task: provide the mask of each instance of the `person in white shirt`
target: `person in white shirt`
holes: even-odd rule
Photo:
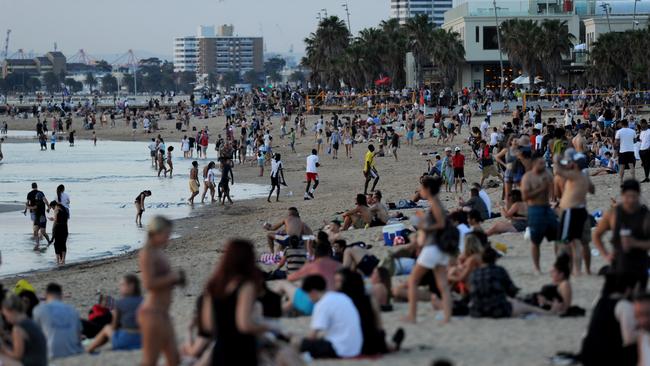
[[[300,353],[307,352],[314,358],[349,358],[358,356],[361,352],[363,343],[363,336],[360,317],[355,305],[349,297],[343,293],[326,290],[326,281],[322,276],[314,275],[305,278],[302,285],[302,289],[314,304],[310,328],[310,334],[300,342]]]
[[[634,142],[636,135],[635,131],[628,127],[628,121],[624,119],[621,122],[621,128],[615,133],[615,142],[618,147],[619,154],[618,155],[618,160],[620,171],[620,182],[623,182],[625,170],[629,168],[631,173],[632,179],[635,179],[635,172],[636,158],[634,152]]]
[[[154,138],[152,138],[150,144],[149,142],[148,148],[150,151],[150,155],[152,163],[152,167],[157,167],[156,154],[157,148],[157,144]]]
[[[483,189],[481,185],[477,183],[473,183],[473,188],[476,188],[479,192],[479,196],[484,202],[487,209],[488,215],[488,219],[492,217],[491,200],[489,196],[485,190]]]
[[[496,147],[499,141],[499,135],[497,127],[495,127],[494,126],[493,131],[490,135],[490,144],[491,150],[494,150]]]
[[[316,149],[312,149],[312,154],[306,158],[306,177],[307,183],[305,192],[304,197],[305,200],[313,199],[314,195],[313,194],[319,183],[319,179],[317,169],[320,165],[319,160]],[[311,186],[312,180],[314,183],[312,188]]]
[[[639,153],[644,171],[644,180],[641,181],[641,183],[645,183],[650,182],[649,176],[650,174],[650,129],[648,129],[648,124],[646,119],[642,119],[640,123],[641,132],[639,136],[640,142],[640,149]]]
[[[480,126],[481,135],[485,138],[487,138],[488,134],[489,124],[487,120],[488,119],[484,119]]]

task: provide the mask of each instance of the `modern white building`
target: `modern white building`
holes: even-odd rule
[[[602,33],[612,31],[617,32],[647,27],[650,8],[650,1],[638,2],[634,13],[634,0],[612,0],[607,2],[591,0],[497,0],[497,13],[495,17],[494,1],[484,0],[455,0],[455,7],[445,13],[445,21],[442,27],[459,33],[465,49],[465,62],[462,66],[457,81],[457,87],[498,88],[501,73],[497,37],[497,18],[499,23],[512,18],[540,21],[547,19],[558,19],[567,22],[569,32],[575,36],[574,45],[586,45],[577,48],[565,62],[564,69],[566,79],[570,81],[571,73],[579,73],[585,68],[589,49]],[[518,76],[518,70],[513,70],[504,52],[503,57],[505,83],[507,83]],[[609,4],[608,13],[603,10]]]
[[[196,72],[198,67],[199,43],[199,37],[193,36],[189,36],[185,37],[178,37],[174,39],[174,51],[173,56],[174,72],[183,72],[187,71],[192,72]]]
[[[400,24],[404,24],[406,20],[417,15],[423,14],[428,16],[430,20],[438,27],[442,26],[444,19],[444,13],[448,10],[452,8],[453,0],[391,0],[390,4],[391,8],[391,17],[399,19]]]

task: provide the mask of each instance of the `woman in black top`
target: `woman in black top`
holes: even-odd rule
[[[50,204],[50,208],[55,211],[53,219],[54,223],[53,228],[53,237],[52,241],[54,244],[55,252],[57,260],[57,265],[65,265],[65,260],[67,248],[67,239],[69,234],[68,229],[68,218],[69,220],[68,212],[62,204],[52,201]]]
[[[234,239],[228,242],[223,256],[213,275],[207,284],[201,316],[201,323],[204,329],[212,334],[216,339],[212,357],[212,365],[233,365],[252,366],[257,365],[257,345],[256,336],[271,330],[270,326],[256,322],[254,318],[254,305],[260,289],[262,280],[260,272],[256,270],[253,245],[250,241]]]
[[[23,302],[18,296],[11,294],[2,302],[2,313],[8,322],[13,325],[11,336],[12,347],[7,346],[4,342],[0,343],[0,363],[8,365],[15,365],[16,361],[24,366],[48,366],[46,338],[38,325],[25,315]]]

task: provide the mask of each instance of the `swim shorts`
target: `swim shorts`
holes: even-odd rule
[[[47,225],[47,217],[44,215],[40,215],[42,216],[35,216],[34,222],[34,226],[38,226],[40,228],[45,229]]]
[[[366,276],[368,277],[372,275],[372,273],[379,263],[379,260],[376,256],[372,255],[364,255],[360,262],[357,264],[356,269],[360,271]]]
[[[631,152],[625,152],[619,153],[619,157],[618,162],[621,167],[626,167],[630,165],[635,168],[636,160],[634,153],[635,152],[629,151]]]
[[[544,238],[550,241],[557,239],[558,228],[558,224],[556,215],[549,205],[532,205],[528,207],[528,225],[530,232],[530,237],[533,244],[540,245]]]
[[[563,241],[568,242],[577,239],[582,239],[585,222],[588,217],[588,211],[584,208],[571,208],[563,211],[561,219],[561,231],[559,234],[559,238]]]
[[[194,193],[199,192],[199,185],[195,180],[191,180],[189,183],[189,187],[191,192]]]
[[[318,175],[317,173],[313,173],[307,172],[306,174],[306,178],[307,182],[313,181],[317,181],[318,179]]]

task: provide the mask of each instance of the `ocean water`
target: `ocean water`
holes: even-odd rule
[[[88,140],[77,140],[74,147],[69,147],[67,141],[57,142],[55,151],[39,151],[38,142],[5,143],[1,146],[5,157],[0,163],[0,204],[24,204],[32,182],[37,182],[39,189],[44,192],[48,200],[56,200],[56,187],[63,183],[71,200],[68,247],[66,262],[71,263],[119,255],[142,246],[145,233],[135,225],[134,199],[142,190],[152,190],[152,196],[146,199],[146,210],[143,217],[143,225],[153,216],[159,214],[172,218],[190,217],[196,208],[202,207],[198,195],[194,210],[185,202],[189,195],[188,183],[191,160],[182,158],[179,143],[169,142],[167,146],[175,146],[173,179],[158,177],[151,165],[147,143],[139,142],[98,141],[97,146]],[[25,217],[20,208],[16,211],[0,213],[0,250],[2,254],[1,276],[56,267],[55,255],[53,246],[43,253],[34,251],[29,211]],[[230,190],[234,201],[266,196],[268,191],[265,185],[238,183],[235,169],[235,184]],[[29,139],[34,134],[27,131],[10,131],[10,137]],[[47,234],[51,234],[51,222],[48,222]],[[199,161],[201,170],[205,161]]]

